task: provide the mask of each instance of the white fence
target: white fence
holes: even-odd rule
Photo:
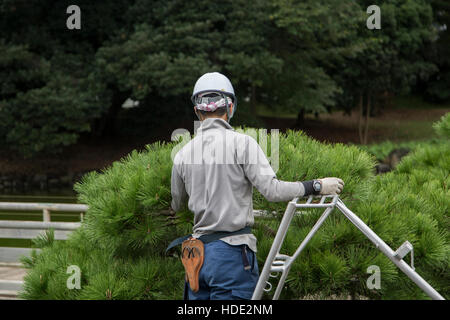
[[[6,239],[33,239],[50,228],[54,230],[56,240],[65,240],[69,234],[80,226],[80,222],[51,222],[51,211],[74,212],[80,213],[80,220],[83,220],[83,215],[88,209],[88,205],[78,204],[63,204],[41,203],[26,203],[4,202],[0,202],[0,210],[17,211],[42,211],[43,217],[43,221],[24,221],[0,220],[0,238]],[[30,254],[31,248],[25,248],[0,247],[0,263],[15,263],[19,262],[21,256]]]
[[[42,221],[28,221],[6,220],[0,220],[0,239],[33,239],[50,228],[54,230],[55,239],[59,240],[63,240],[67,239],[68,235],[80,226],[81,222],[51,222],[51,215],[52,211],[65,212],[75,212],[80,214],[80,219],[82,222],[84,213],[88,210],[88,206],[81,204],[64,204],[42,203],[28,203],[6,202],[0,202],[0,210],[6,212],[17,211],[21,212],[42,211]],[[18,293],[22,288],[23,284],[23,280],[12,279],[8,279],[7,271],[16,270],[21,267],[20,260],[21,256],[29,256],[32,249],[28,248],[10,247],[0,247],[0,265],[5,271],[0,279],[0,300],[5,299],[15,299]]]
[[[51,211],[66,212],[75,212],[80,214],[80,221],[82,221],[85,213],[88,209],[88,205],[79,204],[43,203],[0,202],[0,210],[15,211],[42,211],[43,222],[31,221],[22,221],[0,220],[0,238],[17,239],[33,239],[50,228],[54,230],[56,240],[65,240],[71,232],[81,225],[77,222],[51,222]],[[26,255],[30,255],[31,248],[22,248],[0,247],[0,263],[16,263],[20,261],[20,257]],[[270,213],[260,210],[254,210],[254,216],[261,217],[270,216]]]

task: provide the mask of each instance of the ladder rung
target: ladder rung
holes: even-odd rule
[[[275,259],[287,260],[291,258],[292,257],[287,255],[281,254],[277,254],[275,257]]]
[[[286,269],[285,268],[284,266],[274,266],[272,265],[270,269],[270,272],[282,272]]]
[[[333,203],[312,203],[308,204],[306,203],[304,204],[295,204],[296,208],[324,208],[333,207],[336,205]]]

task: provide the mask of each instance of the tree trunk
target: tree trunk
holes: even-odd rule
[[[256,88],[254,84],[252,84],[251,87],[251,112],[255,117],[257,113],[256,106]]]
[[[359,95],[358,112],[359,112],[358,119],[358,128],[359,140],[362,145],[363,141],[363,132],[362,127],[363,109],[363,93],[360,93]]]
[[[364,133],[364,143],[362,144],[366,145],[368,140],[368,135],[369,123],[371,107],[371,97],[370,93],[368,93],[367,98],[366,116],[366,117]]]
[[[297,118],[296,126],[300,128],[303,128],[305,120],[305,113],[304,109],[300,109],[298,113]]]
[[[101,117],[96,124],[95,135],[103,137],[108,136],[114,136],[116,133],[116,119],[119,112],[123,103],[128,96],[127,94],[116,92],[119,90],[115,90],[112,97],[112,101],[111,105],[106,114]]]

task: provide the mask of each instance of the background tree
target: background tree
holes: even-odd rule
[[[437,103],[450,101],[450,48],[449,44],[450,40],[450,4],[448,1],[436,0],[432,0],[430,3],[433,9],[433,25],[437,30],[436,39],[431,43],[427,49],[427,58],[439,68],[430,78],[428,82],[421,81],[418,89],[422,91],[427,99]]]
[[[81,134],[92,130],[92,121],[102,115],[109,105],[109,97],[103,94],[106,88],[92,76],[94,55],[99,46],[109,37],[110,30],[114,30],[118,24],[122,24],[121,10],[128,1],[119,1],[109,4],[79,0],[78,5],[83,6],[83,19],[82,29],[70,31],[66,28],[66,9],[71,3],[67,1],[28,1],[2,0],[0,4],[0,27],[2,31],[0,41],[0,124],[0,141],[11,149],[16,150],[26,156],[32,156],[38,153],[54,153],[60,151],[62,147],[75,143]],[[100,14],[105,19],[97,19]]]
[[[273,76],[267,84],[266,89],[269,104],[276,108],[291,111],[298,113],[298,125],[302,124],[306,112],[325,112],[335,104],[335,96],[343,91],[326,70],[341,56],[351,54],[358,47],[350,42],[357,22],[354,16],[355,6],[352,2],[346,1],[337,3],[333,1],[307,1],[297,2],[282,0],[274,2],[272,18],[276,31],[271,39],[273,50],[284,62],[282,72]]]
[[[336,79],[347,97],[341,100],[358,107],[359,112],[359,134],[361,143],[367,144],[369,123],[371,111],[378,98],[387,92],[395,94],[406,94],[419,80],[423,80],[436,71],[436,66],[425,58],[425,49],[431,42],[435,33],[432,23],[432,13],[431,6],[423,1],[387,1],[380,4],[381,14],[381,29],[369,29],[364,26],[357,29],[357,37],[361,49],[352,57],[342,60],[338,67]],[[372,3],[369,1],[360,1],[360,10],[353,13],[364,16],[364,21],[368,16],[364,10]],[[363,118],[365,114],[365,122],[363,126]]]
[[[225,73],[231,78],[240,99],[240,111],[234,120],[235,125],[256,124],[258,104],[266,105],[277,111],[297,113],[299,125],[307,112],[319,113],[339,108],[347,110],[360,105],[360,115],[369,114],[381,94],[405,92],[420,79],[426,79],[432,72],[437,82],[425,90],[446,94],[439,86],[445,85],[447,32],[433,33],[433,19],[442,29],[446,25],[447,7],[441,0],[431,2],[436,9],[434,16],[430,4],[422,0],[392,0],[381,3],[382,30],[367,30],[366,25],[366,9],[371,1],[313,1],[269,0],[208,2],[123,0],[107,2],[78,1],[82,14],[81,30],[67,30],[66,25],[66,9],[71,2],[0,0],[0,46],[2,51],[0,76],[2,80],[0,141],[3,145],[29,156],[42,152],[57,152],[67,145],[75,143],[81,136],[103,136],[156,133],[164,131],[169,122],[190,121],[194,119],[189,99],[194,81],[203,73],[214,70]],[[139,108],[124,111],[121,107],[128,97],[139,101]],[[361,142],[367,141],[368,120],[364,130],[360,127]],[[434,53],[435,59],[425,55],[427,50]],[[439,65],[439,74],[433,64]]]
[[[113,41],[99,50],[96,59],[101,81],[108,84],[113,91],[122,93],[123,97],[130,96],[141,101],[142,109],[156,116],[155,121],[173,119],[176,114],[186,116],[193,113],[188,107],[192,104],[189,99],[195,81],[204,73],[213,70],[226,73],[233,82],[239,97],[250,97],[253,102],[255,88],[261,86],[268,77],[279,71],[282,62],[270,52],[266,40],[270,28],[264,25],[268,20],[268,10],[267,1],[260,0],[252,3],[245,1],[228,1],[217,3],[206,1],[169,3],[165,1],[138,1],[129,10],[129,14],[133,16],[134,26],[130,29],[124,29],[117,34]],[[111,107],[119,109],[119,105]]]

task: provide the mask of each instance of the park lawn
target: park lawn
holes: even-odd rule
[[[292,119],[296,119],[298,115],[294,112],[284,111],[275,110],[270,108],[266,105],[261,103],[256,104],[257,115],[261,117],[274,118]]]
[[[408,95],[406,96],[397,96],[393,98],[392,107],[394,109],[405,109],[420,110],[427,109],[425,110],[436,109],[450,109],[450,102],[439,104],[434,103],[426,101],[422,97],[414,95]],[[294,112],[284,111],[280,111],[270,108],[266,105],[261,103],[257,103],[256,107],[257,111],[257,115],[263,117],[270,117],[292,119],[296,119],[298,115]]]
[[[421,97],[416,95],[405,95],[403,96],[398,96],[393,99],[393,104],[394,108],[399,109],[429,109],[444,108],[450,109],[450,101],[446,103],[433,103],[425,100]]]
[[[373,143],[380,142],[387,140],[398,142],[417,140],[426,140],[438,137],[432,127],[433,123],[439,120],[445,113],[450,112],[450,108],[440,108],[438,109],[419,109],[411,110],[399,109],[387,110],[380,116],[369,119],[369,142]],[[351,116],[345,115],[341,112],[335,112],[330,114],[322,114],[318,117],[325,127],[339,127],[345,129],[353,129],[357,135],[358,129],[358,116],[356,112],[352,112]],[[307,119],[315,119],[311,116],[308,116]]]
[[[421,140],[429,140],[437,137],[431,125],[437,121],[445,114],[450,111],[450,103],[438,105],[423,101],[420,97],[412,96],[401,96],[393,99],[393,107],[384,109],[381,115],[375,117],[371,117],[369,121],[369,144],[377,143],[389,140],[393,142],[399,142]],[[317,117],[312,114],[305,115],[305,128],[298,128],[303,130],[308,134],[323,141],[350,143],[358,143],[358,114],[355,109],[350,116],[341,111],[336,111],[329,113],[322,113]],[[271,109],[267,106],[262,104],[257,104],[257,115],[267,119],[279,119],[286,123],[286,127],[291,127],[297,117],[294,112],[282,112]],[[320,133],[316,136],[317,130]]]

